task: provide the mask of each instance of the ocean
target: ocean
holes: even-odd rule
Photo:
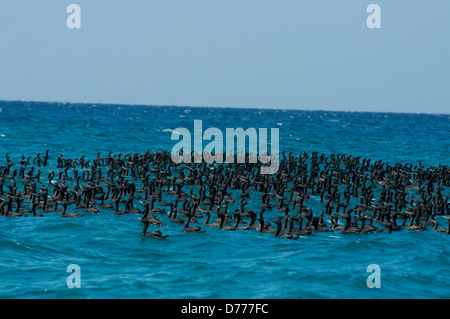
[[[431,230],[417,232],[405,230],[389,234],[385,231],[371,234],[343,234],[339,231],[317,234],[292,240],[278,238],[252,230],[227,232],[211,227],[204,233],[184,233],[181,226],[168,222],[157,228],[170,237],[160,240],[140,236],[143,226],[136,214],[117,216],[112,210],[100,209],[100,214],[86,214],[83,218],[61,218],[60,213],[46,213],[43,218],[21,217],[0,217],[0,298],[150,298],[175,299],[264,298],[287,299],[320,298],[450,298],[450,236]],[[122,105],[2,101],[0,105],[0,166],[6,166],[6,152],[17,168],[22,156],[33,158],[49,149],[48,167],[41,167],[43,181],[47,178],[49,168],[56,171],[57,157],[95,159],[97,155],[130,154],[171,150],[177,141],[171,140],[172,131],[181,127],[193,130],[194,120],[202,120],[203,128],[216,127],[225,132],[226,128],[279,128],[279,150],[296,156],[301,153],[347,154],[392,163],[409,163],[426,166],[450,165],[450,115],[258,109],[168,106]],[[367,282],[370,272],[367,267],[374,264],[379,266],[380,288],[369,288]],[[80,288],[68,288],[68,281],[72,273],[67,267],[74,264],[78,266]],[[311,196],[307,203],[316,213],[324,208],[317,196]],[[261,197],[251,193],[249,208],[258,209]],[[441,228],[447,225],[442,216],[436,216]],[[274,211],[266,213],[268,218],[279,215]],[[444,195],[450,195],[450,187],[444,187]]]

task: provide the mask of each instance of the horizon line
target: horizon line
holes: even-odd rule
[[[242,109],[265,110],[290,111],[329,112],[361,113],[398,114],[415,114],[438,115],[450,115],[450,113],[438,113],[414,112],[392,111],[379,111],[357,110],[344,110],[324,109],[320,108],[314,109],[299,108],[279,107],[280,108],[272,107],[248,106],[225,106],[217,105],[213,106],[201,105],[196,106],[192,105],[171,105],[167,104],[163,105],[155,104],[148,104],[134,103],[130,104],[120,103],[92,102],[84,102],[62,101],[48,101],[26,100],[6,100],[0,99],[0,103],[5,102],[38,103],[69,104],[94,105],[100,105],[135,106],[158,107],[166,107],[189,108],[223,108]]]

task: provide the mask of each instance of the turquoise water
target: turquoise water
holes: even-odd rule
[[[114,216],[113,211],[101,209],[101,214],[85,214],[84,218],[74,219],[61,218],[59,213],[46,213],[43,218],[20,217],[10,218],[0,217],[0,298],[450,298],[450,236],[430,230],[423,232],[401,231],[402,232],[346,235],[340,232],[322,233],[292,241],[253,231],[224,232],[212,227],[202,234],[184,233],[181,226],[168,222],[158,229],[171,236],[164,240],[141,237],[142,224],[135,215]],[[170,140],[172,130],[182,126],[192,130],[194,118],[203,120],[203,128],[218,127],[224,131],[228,127],[280,128],[280,151],[294,152],[345,153],[383,161],[429,165],[448,165],[450,156],[450,115],[265,110],[253,109],[209,108],[10,102],[0,102],[0,167],[6,164],[4,154],[8,153],[13,163],[18,163],[22,155],[32,158],[50,149],[49,168],[55,169],[57,156],[95,158],[99,151],[101,155],[151,152],[171,149],[177,142]],[[379,264],[381,272],[381,288],[369,289],[366,284],[369,264]],[[80,268],[81,289],[68,289],[66,282],[68,276],[67,267],[76,263]],[[307,204],[316,212],[324,207],[313,195]],[[260,196],[253,194],[248,208],[257,209]],[[446,227],[445,220],[438,216],[440,227]],[[48,172],[44,170],[42,177],[46,178]]]

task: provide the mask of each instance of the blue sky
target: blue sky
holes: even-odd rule
[[[450,113],[450,1],[443,0],[417,1],[311,0],[307,1],[291,0],[270,1],[262,0],[168,0],[161,1],[139,0],[126,1],[108,0],[19,0],[0,2],[0,99],[46,101],[192,106],[213,106],[366,111]],[[368,29],[366,6],[376,2],[381,8],[381,29]],[[66,7],[73,2],[81,7],[81,29],[68,29]]]

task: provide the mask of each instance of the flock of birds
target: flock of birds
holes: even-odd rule
[[[75,218],[90,214],[99,214],[109,210],[116,215],[137,214],[144,225],[141,235],[159,239],[168,237],[159,230],[149,231],[149,226],[156,227],[170,223],[177,224],[185,232],[204,233],[210,226],[225,231],[253,230],[259,233],[268,233],[281,238],[296,239],[300,236],[310,236],[317,232],[341,232],[345,234],[358,234],[385,231],[389,234],[398,231],[432,231],[450,234],[450,207],[449,196],[445,196],[445,187],[450,185],[450,168],[446,166],[426,167],[418,165],[383,162],[344,154],[301,153],[297,156],[284,152],[280,154],[279,169],[275,174],[260,174],[261,163],[210,164],[206,163],[174,164],[168,151],[140,154],[109,154],[105,156],[98,155],[91,161],[82,156],[74,159],[66,158],[61,154],[52,163],[47,151],[27,158],[23,155],[15,164],[6,153],[6,164],[0,167],[0,215],[6,217],[42,217],[49,213],[60,213],[61,217]],[[448,228],[438,228],[438,216],[448,220]]]

